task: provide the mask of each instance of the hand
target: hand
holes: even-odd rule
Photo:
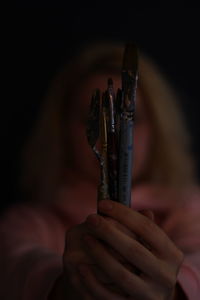
[[[113,290],[118,293],[121,291],[117,291],[117,287],[113,284],[113,280],[105,273],[99,268],[97,264],[91,256],[88,250],[85,246],[84,237],[92,232],[86,223],[81,224],[73,227],[67,232],[66,237],[66,245],[63,257],[64,270],[64,274],[65,278],[61,278],[60,283],[58,289],[58,294],[62,294],[61,290],[65,290],[65,298],[82,299],[96,299],[88,290],[82,281],[80,277],[79,270],[79,266],[85,265],[89,265],[95,277],[101,284],[109,288],[109,290]],[[108,217],[104,217],[105,221],[109,224],[118,229],[118,231],[122,232],[133,239],[136,236],[125,227],[115,220]],[[125,259],[116,251],[109,246],[104,244],[104,248],[118,261],[125,264]],[[129,266],[131,270],[134,269]],[[113,293],[110,295],[114,295]]]
[[[110,223],[103,217],[99,215],[90,215],[87,220],[86,223],[92,233],[85,240],[88,250],[89,255],[93,258],[93,262],[99,266],[99,267],[123,293],[121,295],[117,293],[115,294],[108,289],[98,280],[90,267],[84,264],[82,269],[83,279],[82,281],[87,289],[90,295],[93,295],[94,299],[116,299],[122,300],[128,297],[131,299],[154,299],[158,300],[165,299],[172,299],[174,292],[178,272],[183,260],[183,254],[173,243],[163,231],[153,222],[141,214],[116,202],[110,201],[101,201],[99,204],[99,211],[120,223],[138,236],[144,241],[145,245],[134,239],[118,229]],[[142,272],[139,276],[132,272],[112,256],[104,246],[108,245],[126,259],[128,265],[131,265],[139,269]],[[103,204],[108,204],[113,205],[111,209],[103,208]]]

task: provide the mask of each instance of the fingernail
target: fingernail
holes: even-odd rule
[[[95,226],[95,227],[99,225],[100,221],[100,217],[96,215],[89,215],[86,220],[86,222],[88,225]]]
[[[86,264],[82,264],[78,266],[78,269],[81,276],[85,277],[89,274],[89,270],[88,266],[84,265]]]
[[[104,211],[111,210],[113,207],[113,205],[110,201],[106,200],[101,200],[98,204],[99,209]]]
[[[89,235],[85,235],[83,238],[86,243],[90,246],[94,246],[96,244],[96,240],[92,237]]]

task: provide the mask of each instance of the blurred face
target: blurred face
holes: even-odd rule
[[[82,177],[84,179],[92,182],[96,184],[99,179],[99,168],[97,160],[89,145],[88,144],[86,134],[86,122],[89,110],[89,107],[92,93],[95,88],[98,88],[102,91],[106,90],[107,86],[107,78],[112,77],[115,91],[121,86],[121,81],[120,77],[115,75],[112,76],[104,74],[106,75],[97,75],[90,78],[80,87],[74,100],[75,105],[71,114],[70,127],[70,137],[74,160],[74,169],[78,176]],[[139,90],[137,90],[136,109],[136,119],[134,129],[134,155],[133,176],[133,180],[139,179],[144,173],[149,161],[151,142],[151,126],[143,98]]]

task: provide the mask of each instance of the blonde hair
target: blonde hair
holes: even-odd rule
[[[83,81],[95,73],[114,72],[120,72],[123,52],[123,45],[115,44],[108,44],[100,43],[88,47],[62,69],[57,75],[51,84],[47,94],[33,133],[26,145],[22,154],[22,175],[21,179],[23,191],[30,191],[33,197],[39,199],[53,199],[56,191],[62,179],[63,168],[69,165],[69,159],[66,154],[66,150],[67,138],[63,130],[67,112],[67,106],[70,112],[70,103],[69,99],[72,98],[72,92],[78,83]],[[163,76],[153,62],[145,56],[141,54],[139,60],[139,87],[145,99],[152,117],[154,131],[154,143],[152,151],[152,158],[150,167],[148,171],[148,180],[168,185],[183,185],[195,183],[195,174],[193,162],[189,150],[189,138],[182,115],[177,102],[177,97]]]

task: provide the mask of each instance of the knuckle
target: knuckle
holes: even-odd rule
[[[105,219],[103,219],[101,223],[101,231],[105,233],[106,231],[106,233],[110,233],[112,230],[113,225],[115,228],[115,222],[113,221],[109,221]]]
[[[166,289],[169,290],[173,289],[174,286],[176,282],[176,274],[170,273],[165,273],[164,276],[164,280]]]
[[[151,234],[154,230],[155,232],[155,225],[149,218],[145,217],[144,217],[140,225],[140,231],[143,233],[144,232],[148,234],[148,233]]]
[[[160,269],[158,279],[159,277],[159,281],[166,290],[170,291],[175,286],[176,282],[176,272],[174,272],[174,268],[173,270],[167,263],[162,263],[162,265],[160,265]]]
[[[118,282],[123,283],[123,284],[125,287],[130,286],[128,287],[132,286],[133,282],[132,274],[124,270],[123,272],[122,269],[119,273],[118,271],[116,275]],[[123,277],[123,282],[122,280]]]
[[[133,218],[132,212],[133,213],[131,210],[126,207],[125,208],[123,212],[124,217],[123,218],[125,221],[127,219],[128,220]]]
[[[132,261],[134,256],[134,258],[141,257],[142,251],[141,247],[139,246],[141,245],[137,245],[132,242],[127,249],[127,254],[126,256],[128,260]]]
[[[120,271],[118,270],[113,274],[116,281],[116,282],[120,282],[120,281],[122,277],[124,281],[125,279],[124,275],[125,276],[126,276],[125,271],[124,273],[121,269]]]
[[[172,277],[168,278],[168,280],[166,282],[166,286],[167,290],[171,290],[170,291],[174,288],[176,281],[176,277],[174,274]]]
[[[178,271],[178,270],[181,266],[184,260],[184,255],[182,251],[176,247],[175,246],[171,254],[169,262],[171,263],[173,269],[174,269]]]
[[[107,218],[106,216],[105,220],[110,224],[121,232],[126,234],[132,238],[136,239],[134,238],[136,238],[136,233],[135,235],[132,231],[131,232],[128,228],[117,221],[111,218]]]
[[[121,224],[119,222],[112,218],[105,216],[104,217],[105,221],[117,227],[119,227]]]

